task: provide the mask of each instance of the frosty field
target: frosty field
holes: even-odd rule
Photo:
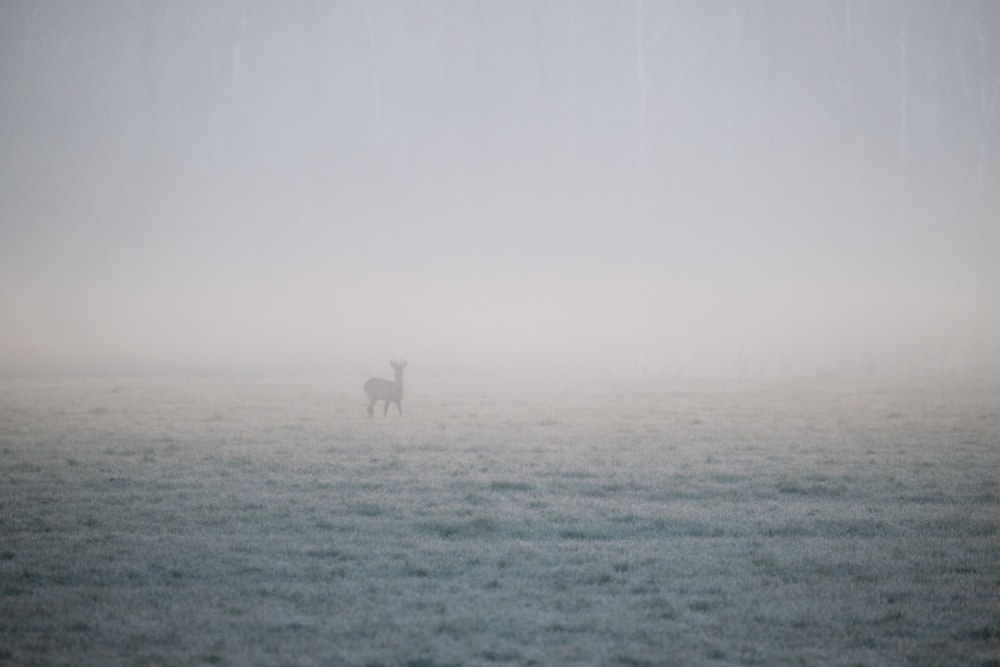
[[[769,381],[658,380],[546,383],[409,377],[403,415],[366,417],[360,378],[275,378],[7,380],[0,387],[0,665],[303,665],[413,667],[453,665],[1000,665],[1000,385],[996,381],[841,379]]]

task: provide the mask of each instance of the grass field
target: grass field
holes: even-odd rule
[[[764,381],[654,380],[540,384],[422,378],[412,373],[402,416],[367,418],[360,378],[278,378],[6,380],[0,386],[0,665],[325,665],[425,667],[449,665],[1000,665],[1000,381]]]

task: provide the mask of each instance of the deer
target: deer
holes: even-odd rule
[[[381,378],[371,378],[364,383],[364,390],[369,400],[367,408],[368,416],[373,417],[375,404],[380,400],[384,401],[384,416],[387,416],[388,410],[391,403],[396,403],[400,415],[403,415],[401,404],[404,390],[403,373],[407,363],[406,359],[400,362],[391,359],[390,365],[393,369],[395,377],[394,381]]]

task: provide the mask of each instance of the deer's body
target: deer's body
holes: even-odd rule
[[[386,416],[391,403],[395,403],[401,416],[403,411],[401,406],[404,390],[403,371],[407,364],[405,360],[401,362],[389,361],[394,371],[395,381],[379,378],[371,378],[364,383],[364,390],[369,400],[367,408],[369,417],[373,416],[375,404],[380,400],[384,402],[384,416]]]

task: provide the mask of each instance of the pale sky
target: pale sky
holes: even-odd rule
[[[745,1],[407,0],[149,2],[117,1],[45,2],[9,0],[0,11],[0,374],[241,371],[387,372],[387,358],[406,355],[410,373],[517,372],[678,375],[769,375],[831,373],[1000,372],[1000,6],[993,1],[749,0]]]

